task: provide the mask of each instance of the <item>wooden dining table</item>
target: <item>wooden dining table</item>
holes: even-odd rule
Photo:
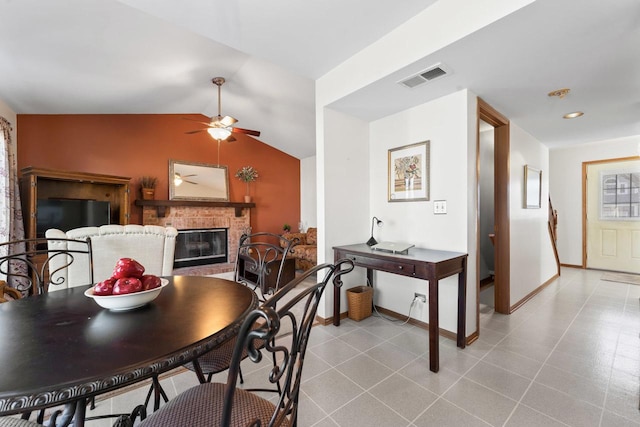
[[[157,298],[145,306],[129,311],[115,312],[102,308],[83,294],[89,286],[72,288],[0,304],[0,361],[2,368],[0,379],[0,415],[18,414],[66,404],[64,424],[73,415],[73,426],[83,426],[86,402],[89,398],[136,383],[180,366],[195,359],[236,334],[244,318],[258,303],[255,293],[247,287],[232,281],[218,278],[193,276],[172,276]]]

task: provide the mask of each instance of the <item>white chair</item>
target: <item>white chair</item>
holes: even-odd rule
[[[130,225],[105,225],[98,227],[84,227],[70,230],[66,232],[56,229],[50,229],[46,231],[45,236],[52,239],[59,238],[82,240],[90,239],[93,253],[93,271],[94,281],[98,282],[111,277],[113,270],[118,259],[128,257],[136,260],[145,267],[145,274],[151,274],[159,276],[172,276],[177,230],[173,227]],[[81,257],[65,269],[57,273],[65,278],[64,282],[70,287],[85,285],[89,282],[87,265],[89,261],[88,257]],[[56,245],[54,249],[61,249],[60,245],[67,245],[66,241],[54,242],[50,245]]]
[[[93,278],[96,283],[111,277],[117,261],[121,258],[133,258],[145,267],[145,274],[152,274],[158,276],[172,276],[176,240],[178,231],[173,227],[130,225],[105,225],[98,227],[84,227],[70,230],[65,233],[58,229],[49,229],[44,234],[52,239],[59,238],[71,238],[78,240],[90,240],[93,257]],[[86,271],[89,258],[83,257],[56,273],[63,278],[62,283],[66,283],[70,287],[85,285],[89,283]],[[159,383],[157,376],[154,376],[144,407],[148,404],[151,394],[154,393],[154,408],[158,409],[161,397],[167,402],[168,398]],[[51,246],[58,250],[63,249],[58,245],[66,245],[65,241],[52,241]],[[52,265],[51,270],[55,270],[58,265]]]

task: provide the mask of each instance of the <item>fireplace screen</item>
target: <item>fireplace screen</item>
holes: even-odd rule
[[[179,230],[176,242],[174,264],[174,268],[221,263],[228,262],[227,228],[219,228],[217,229],[195,229]]]

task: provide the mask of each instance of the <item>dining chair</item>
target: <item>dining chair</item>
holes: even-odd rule
[[[293,260],[287,259],[292,249],[297,243],[298,239],[288,239],[273,233],[262,232],[251,234],[244,234],[240,237],[236,259],[234,277],[236,281],[244,284],[259,292],[259,296],[263,302],[266,295],[272,294],[278,290],[284,277],[284,268],[287,260],[293,264]],[[187,369],[194,371],[200,383],[210,382],[215,374],[228,369],[236,342],[235,336],[213,349],[192,362],[184,365]],[[240,383],[244,382],[241,369],[239,373]],[[247,356],[245,351],[243,358]]]
[[[88,240],[92,241],[93,264],[92,273],[97,283],[111,277],[117,261],[121,258],[133,258],[145,267],[145,274],[152,274],[158,276],[170,276],[173,272],[173,267],[177,232],[177,228],[148,225],[117,225],[113,224],[96,227],[85,227],[73,229],[64,232],[58,229],[50,229],[45,232],[45,236],[52,239],[65,237],[69,239],[80,240]],[[168,398],[165,392],[160,385],[158,377],[154,376],[144,404],[145,408],[153,395],[154,401],[154,410],[159,407],[161,399],[167,402]],[[72,265],[67,268],[62,269],[57,273],[69,283],[84,282],[86,271],[80,266]],[[91,409],[95,407],[92,400]],[[71,242],[68,247],[73,247]]]
[[[39,294],[60,289],[64,289],[71,286],[86,285],[93,283],[93,278],[91,269],[92,257],[92,242],[88,240],[82,240],[70,239],[65,236],[52,239],[47,238],[25,239],[0,243],[0,276],[12,288],[18,291],[24,296],[31,294]],[[73,267],[84,269],[83,281],[70,284],[66,276],[61,275],[60,271]]]
[[[295,273],[295,262],[291,255],[299,242],[298,238],[289,239],[277,234],[266,232],[259,232],[251,234],[244,234],[240,237],[235,265],[235,280],[248,286],[259,292],[263,302],[267,295],[271,295],[277,291],[283,279],[287,262],[291,263],[292,269]]]
[[[298,404],[305,353],[319,303],[325,289],[332,277],[334,286],[341,286],[341,276],[353,270],[353,260],[343,259],[334,264],[324,264],[316,266],[282,287],[258,308],[250,313],[241,326],[235,345],[226,383],[205,383],[186,390],[140,423],[140,427],[186,425],[195,427],[202,426],[266,426],[297,425]],[[249,355],[248,359],[257,364],[266,356],[272,355],[273,366],[264,373],[267,378],[264,382],[268,387],[252,389],[236,387],[240,365],[244,351]],[[310,278],[314,278],[314,285],[304,286]],[[272,400],[267,392],[276,393]],[[293,291],[302,288],[300,292]]]
[[[92,261],[92,249],[91,240],[81,240],[69,239],[65,237],[52,239],[44,238],[24,239],[0,243],[0,273],[3,293],[8,292],[14,300],[34,294],[42,294],[70,287],[67,278],[57,274],[62,270],[81,263],[80,260],[86,260],[85,282],[74,285],[90,285],[93,281],[90,265]],[[0,417],[0,427],[37,426],[44,422],[45,413],[42,409],[36,416],[36,422],[29,421],[30,413],[23,414],[22,418],[8,417]],[[54,417],[60,416],[61,411],[52,413]]]
[[[58,229],[50,229],[45,232],[46,238],[52,238],[82,240],[90,239],[92,243],[93,261],[92,272],[96,282],[110,278],[116,263],[120,258],[133,258],[145,267],[145,274],[151,274],[159,276],[167,276],[172,275],[177,231],[174,227],[146,226],[132,224],[128,225],[117,225],[113,224],[96,227],[83,227],[69,230],[65,232]],[[86,270],[83,265],[72,265],[60,271],[61,276],[67,278],[69,283],[86,282]]]

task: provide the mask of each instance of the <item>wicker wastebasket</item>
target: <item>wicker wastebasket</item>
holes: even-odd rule
[[[358,286],[346,290],[348,306],[348,317],[353,320],[359,321],[368,317],[372,314],[373,288],[368,286]]]

